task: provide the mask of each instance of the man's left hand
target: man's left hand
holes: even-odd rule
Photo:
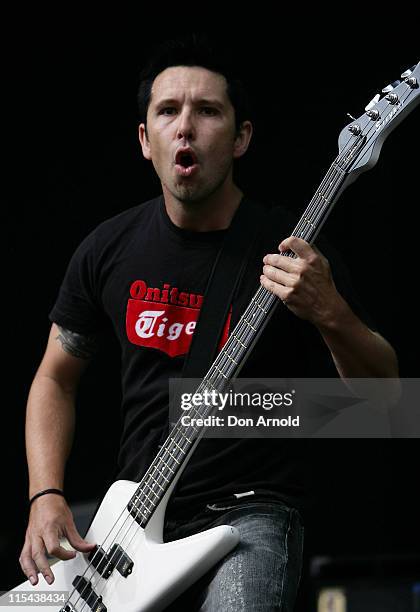
[[[318,327],[328,326],[333,320],[337,310],[344,301],[336,289],[328,260],[317,249],[298,237],[290,236],[279,244],[279,252],[290,250],[298,256],[294,258],[276,254],[269,254],[264,257],[263,274],[260,278],[261,284],[272,293],[280,298],[287,307],[300,318],[308,320]]]

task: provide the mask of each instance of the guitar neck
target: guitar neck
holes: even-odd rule
[[[278,298],[264,288],[260,286],[214,362],[195,392],[207,397],[223,392],[231,379],[236,378],[279,302]],[[173,427],[152,464],[142,479],[136,492],[129,505],[131,513],[136,516],[136,520],[144,527],[179,473],[185,466],[206,428],[194,425],[184,426],[180,417]],[[339,155],[332,164],[292,233],[312,244],[325,222],[334,205],[347,183],[348,169],[352,163],[353,155],[350,149],[346,154]],[[203,419],[217,410],[213,403],[202,403],[189,411],[190,416]],[[290,251],[286,251],[281,254],[290,257],[296,256]],[[358,143],[352,140],[352,149],[357,148]]]
[[[245,363],[269,319],[279,302],[278,298],[266,289],[260,286],[253,297],[217,358],[204,378],[198,392],[203,388],[222,390],[230,380],[236,377]],[[334,205],[345,188],[350,183],[348,171],[352,164],[354,157],[354,150],[360,147],[362,143],[353,142],[346,154],[337,156],[322,181],[293,231],[292,235],[301,238],[310,244],[312,244],[326,221]],[[295,257],[294,253],[289,250],[281,253],[282,256]]]

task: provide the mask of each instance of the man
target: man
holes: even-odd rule
[[[119,459],[119,478],[139,479],[153,459],[167,421],[167,380],[180,376],[214,260],[238,207],[246,204],[242,192],[233,179],[233,161],[245,155],[252,136],[252,125],[242,105],[243,89],[221,59],[194,38],[188,43],[176,43],[159,55],[144,74],[139,94],[142,116],[138,134],[144,157],[152,162],[162,186],[163,196],[127,211],[103,223],[80,245],[70,264],[58,299],[50,315],[52,325],[46,352],[34,380],[28,400],[26,433],[31,505],[29,524],[20,560],[23,571],[34,585],[39,570],[49,584],[54,579],[45,552],[65,560],[77,554],[60,547],[59,538],[65,535],[76,551],[89,552],[95,545],[80,538],[62,491],[65,465],[70,448],[74,422],[74,403],[79,380],[96,348],[98,335],[110,323],[121,344],[124,423]],[[294,470],[297,461],[291,448],[277,440],[202,440],[185,471],[168,508],[165,537],[172,540],[215,524],[228,523],[237,526],[242,537],[239,546],[174,605],[184,609],[227,610],[292,610],[300,575],[303,531],[298,510],[300,491]],[[298,257],[291,259],[274,252],[280,232],[285,237],[290,228],[283,212],[274,210],[269,228],[259,242],[258,253],[248,265],[245,284],[237,292],[228,334],[258,281],[285,302],[262,340],[259,353],[252,354],[246,369],[252,376],[302,376],[312,371],[307,356],[327,355],[341,377],[397,377],[397,365],[394,350],[378,333],[369,330],[337,289],[327,259],[301,239],[291,236],[280,243],[279,250],[291,249]],[[269,356],[263,367],[262,352]]]

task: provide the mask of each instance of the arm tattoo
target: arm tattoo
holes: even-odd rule
[[[59,326],[60,334],[55,338],[61,342],[63,350],[75,357],[83,359],[90,359],[96,352],[98,348],[98,340],[97,336],[93,334],[89,335],[84,335]]]

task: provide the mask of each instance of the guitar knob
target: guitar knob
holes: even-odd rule
[[[413,65],[413,66],[405,71],[401,74],[401,78],[406,78],[411,75],[415,67],[415,65]]]
[[[391,92],[394,88],[400,84],[402,82],[399,80],[397,80],[388,85],[382,89],[382,93],[387,93]]]

